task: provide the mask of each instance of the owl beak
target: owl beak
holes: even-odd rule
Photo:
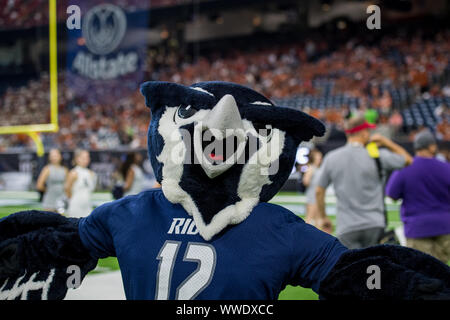
[[[235,100],[233,96],[228,94],[223,96],[213,109],[212,109],[208,115],[208,119],[204,122],[205,126],[211,129],[215,129],[223,131],[227,129],[243,129],[242,119],[240,115],[238,107]]]
[[[197,123],[194,129],[194,148],[197,158],[200,159],[202,167],[209,178],[213,178],[223,173],[233,166],[241,156],[245,149],[246,141],[246,135],[243,123],[236,101],[232,95],[226,94],[220,100],[208,114],[205,121]]]

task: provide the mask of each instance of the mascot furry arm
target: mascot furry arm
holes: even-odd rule
[[[64,299],[68,288],[67,280],[71,273],[69,266],[78,266],[80,273],[80,280],[97,265],[97,259],[92,258],[82,245],[78,232],[78,219],[72,218],[67,218],[55,213],[36,211],[27,211],[13,214],[4,219],[0,220],[0,299],[31,299],[35,300],[46,299]]]
[[[258,298],[275,298],[287,283],[312,287],[324,299],[450,299],[450,268],[433,257],[411,249],[386,245],[357,250],[348,250],[332,237],[304,223],[301,219],[282,207],[266,204],[278,191],[287,179],[294,162],[298,143],[324,134],[323,123],[300,111],[276,106],[269,100],[251,89],[231,83],[217,82],[198,83],[189,87],[172,83],[148,82],[143,85],[141,90],[152,113],[148,140],[150,161],[163,190],[146,192],[100,206],[89,217],[80,219],[66,218],[54,213],[32,211],[16,213],[0,220],[0,299],[63,299],[67,292],[70,266],[78,266],[81,279],[96,266],[97,259],[107,256],[117,256],[125,275],[124,286],[128,298],[197,298],[201,299]],[[381,270],[381,287],[370,290],[367,284],[370,268],[376,265]],[[201,271],[209,275],[201,286],[193,281]],[[173,269],[174,258],[181,246],[186,253]],[[265,290],[255,291],[245,282],[253,279]],[[174,150],[185,157],[182,162],[172,158]],[[230,142],[232,154],[224,153]],[[212,150],[205,140],[209,142],[218,144]]]

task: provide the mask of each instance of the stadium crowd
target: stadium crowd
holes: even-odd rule
[[[386,36],[376,46],[365,44],[359,39],[350,39],[336,50],[330,49],[327,41],[308,41],[304,44],[290,44],[277,47],[256,48],[246,51],[235,49],[226,54],[212,54],[210,58],[202,57],[194,64],[178,63],[176,54],[170,55],[166,58],[166,64],[157,75],[158,79],[189,84],[207,80],[221,80],[247,84],[283,105],[293,97],[313,97],[309,101],[310,105],[302,105],[306,111],[328,123],[332,123],[342,127],[343,119],[352,111],[366,112],[371,109],[382,126],[389,126],[399,134],[404,124],[400,111],[419,98],[430,98],[438,96],[450,96],[450,33],[446,30],[435,35],[434,39],[423,39],[420,34],[414,34],[411,39],[401,36]],[[444,109],[445,116],[438,114],[439,122],[437,126],[438,136],[448,141],[448,107],[442,105],[439,110]],[[344,103],[320,104],[320,100],[327,101],[339,95],[344,97]],[[414,131],[409,140],[413,139]],[[402,94],[398,97],[399,89]]]
[[[352,38],[338,47],[331,47],[325,39],[316,38],[299,43],[293,42],[276,46],[270,45],[250,46],[246,49],[221,50],[203,55],[191,62],[179,51],[150,49],[146,63],[146,79],[169,81],[190,84],[201,81],[215,80],[230,81],[250,86],[282,105],[293,97],[311,99],[299,106],[305,111],[333,126],[341,128],[344,120],[351,112],[365,113],[372,122],[377,122],[386,135],[392,138],[402,136],[411,141],[420,127],[405,128],[401,111],[418,99],[426,99],[434,97],[450,97],[450,31],[443,29],[431,38],[416,32],[409,37],[402,35],[386,35],[375,45],[358,38]],[[60,73],[59,106],[60,133],[56,134],[43,134],[45,146],[72,149],[76,147],[88,148],[93,150],[115,148],[122,146],[145,147],[147,126],[149,121],[148,111],[138,90],[113,105],[87,104],[73,94],[71,89],[65,86],[65,73]],[[1,125],[22,123],[29,120],[45,122],[47,115],[38,111],[49,105],[48,76],[44,75],[39,79],[30,81],[28,85],[20,88],[9,88],[0,99],[1,110],[6,110],[1,120]],[[445,99],[434,111],[436,135],[439,139],[446,140],[450,139],[450,128],[449,123],[450,111]],[[0,137],[2,150],[14,147],[32,146],[26,137]],[[403,94],[398,95],[399,89],[404,89]]]
[[[15,28],[25,29],[48,24],[49,19],[48,0],[0,0],[0,26],[4,29],[17,29]],[[146,10],[150,8],[155,8],[180,5],[190,3],[190,0],[154,0],[150,1],[128,0],[122,0],[114,2],[120,7],[125,8],[130,12],[141,10]],[[74,4],[69,0],[56,1],[57,9],[57,17],[58,21],[64,21],[67,16],[66,10],[69,5]],[[98,3],[102,3],[104,1],[97,1]]]

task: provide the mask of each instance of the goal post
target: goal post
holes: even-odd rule
[[[56,4],[57,0],[49,0],[49,77],[50,85],[49,83],[50,93],[50,123],[38,124],[29,124],[4,126],[0,126],[0,134],[27,134],[32,138],[36,145],[39,154],[43,152],[42,143],[37,133],[42,132],[58,132],[58,90],[57,59],[57,9]]]

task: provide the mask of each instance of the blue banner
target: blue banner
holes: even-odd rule
[[[67,69],[66,84],[74,93],[78,100],[93,104],[98,103],[103,104],[117,101],[136,91],[144,77],[144,65],[147,47],[148,11],[132,11],[123,5],[124,1],[113,1],[86,0],[82,1],[71,1],[70,5],[78,6],[81,14],[81,22],[78,28],[68,29],[67,58]]]

